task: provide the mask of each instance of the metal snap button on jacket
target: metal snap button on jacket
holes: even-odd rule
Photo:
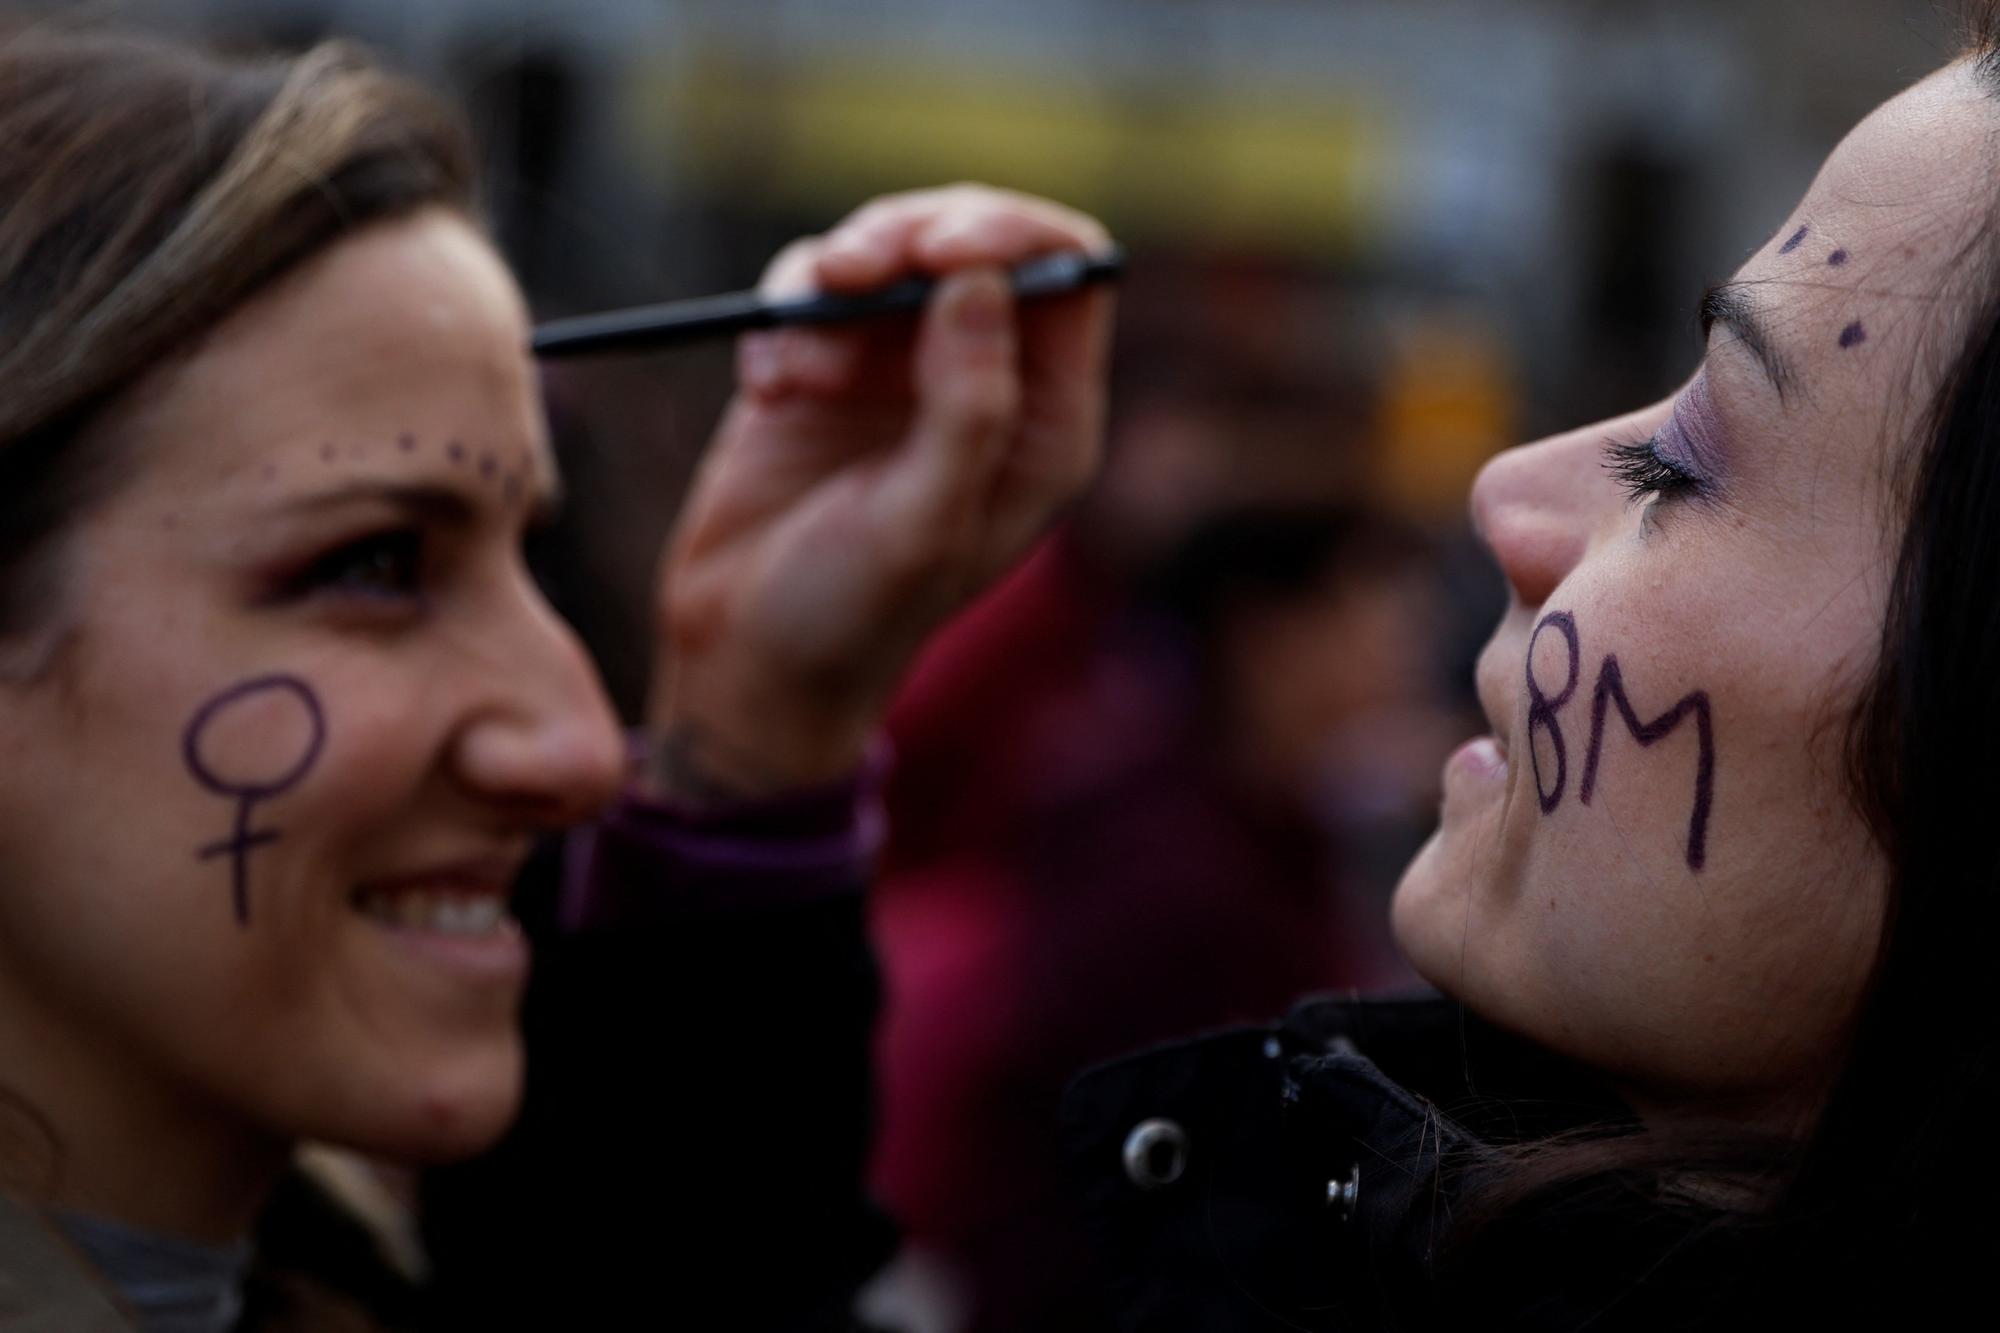
[[[1189,1137],[1180,1125],[1170,1119],[1154,1118],[1142,1122],[1133,1128],[1124,1142],[1122,1155],[1125,1172],[1132,1183],[1142,1189],[1157,1189],[1172,1185],[1182,1177],[1186,1167]]]
[[[1360,1182],[1360,1170],[1358,1162],[1352,1169],[1346,1180],[1330,1180],[1327,1184],[1327,1205],[1338,1209],[1344,1222],[1351,1219],[1357,1202]]]

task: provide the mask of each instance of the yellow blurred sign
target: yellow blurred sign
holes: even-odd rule
[[[1325,258],[1365,252],[1380,227],[1389,154],[1380,120],[1350,100],[1219,95],[1175,89],[1113,90],[980,66],[953,69],[897,62],[773,65],[712,53],[682,60],[646,81],[639,113],[644,130],[670,152],[680,172],[694,183],[767,206],[832,212],[880,191],[972,179],[1049,195],[1103,214],[1125,233],[1253,246]]]

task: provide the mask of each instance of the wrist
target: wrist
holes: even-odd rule
[[[886,737],[872,739],[862,765],[835,782],[766,799],[698,809],[638,793],[618,802],[593,824],[571,833],[557,918],[570,931],[685,917],[860,897],[887,832],[882,793],[892,759]]]
[[[670,680],[653,695],[640,780],[644,792],[690,810],[723,808],[846,782],[863,767],[876,729],[874,710],[815,707],[745,688],[740,677],[727,691],[698,691],[686,680]]]

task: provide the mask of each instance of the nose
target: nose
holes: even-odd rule
[[[1512,449],[1490,460],[1481,470],[1471,490],[1472,524],[1499,564],[1518,603],[1531,607],[1543,604],[1584,555],[1594,535],[1620,508],[1623,498],[1601,464],[1605,440],[1645,438],[1663,422],[1671,404],[1663,403],[1633,414]]]
[[[460,783],[483,804],[502,806],[512,819],[547,828],[589,819],[615,795],[626,774],[626,749],[619,725],[597,672],[577,638],[532,585],[524,580],[513,610],[499,625],[489,621],[473,664],[476,703],[454,738],[450,763]]]

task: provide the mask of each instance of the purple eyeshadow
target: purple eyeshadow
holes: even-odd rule
[[[1653,444],[1659,456],[1706,482],[1714,482],[1725,473],[1726,436],[1710,390],[1707,374],[1703,370],[1675,402],[1670,417],[1657,433]]]

